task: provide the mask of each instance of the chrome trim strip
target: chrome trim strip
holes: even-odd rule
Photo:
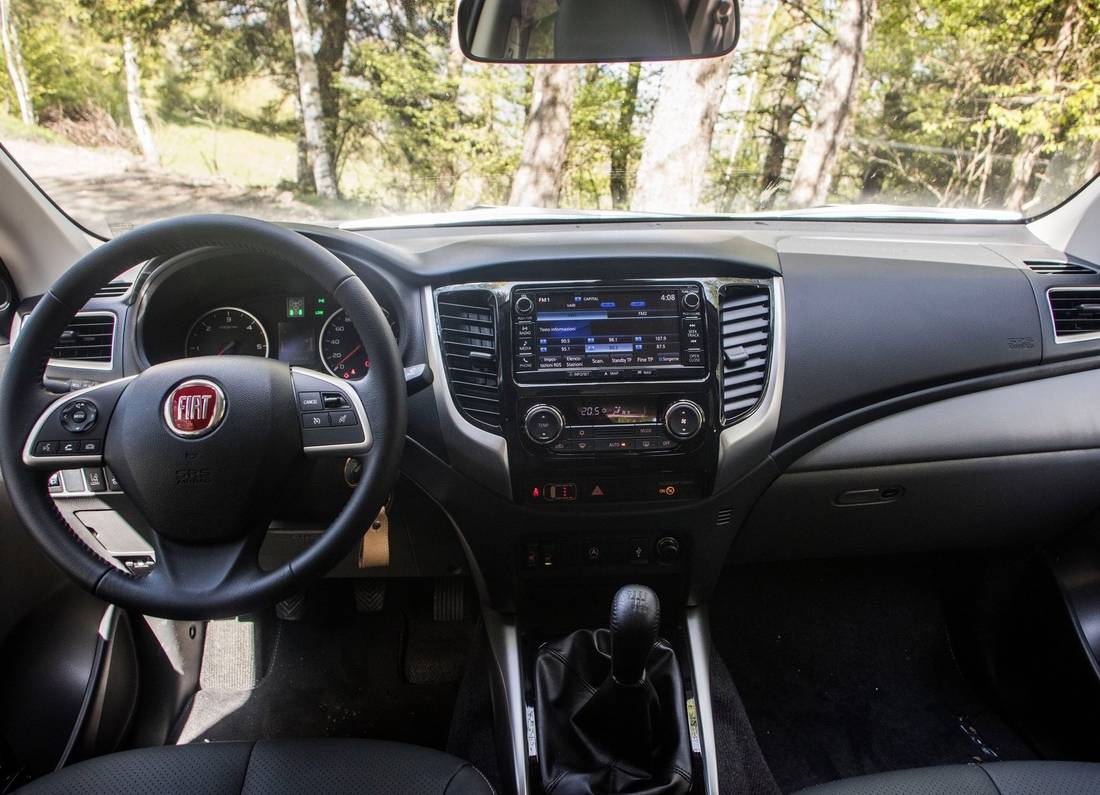
[[[98,384],[65,394],[53,401],[40,415],[27,438],[23,448],[22,458],[25,465],[38,469],[54,469],[77,468],[87,465],[100,465],[103,461],[103,455],[39,456],[33,454],[33,447],[38,434],[51,414],[63,404],[93,392],[109,385],[113,386],[133,380],[137,375]]]
[[[713,719],[713,707],[711,698],[709,660],[711,645],[707,611],[706,607],[687,607],[685,615],[692,675],[694,683],[698,725],[702,740],[705,792],[709,795],[718,795],[719,791],[715,737]]]
[[[355,411],[364,435],[363,442],[353,443],[303,446],[303,451],[307,454],[320,454],[337,453],[355,456],[367,453],[374,444],[368,416],[364,406],[357,392],[349,383],[325,373],[308,368],[293,366],[291,370],[292,379],[296,372],[328,383],[345,395],[350,405]],[[298,399],[295,393],[296,410]],[[300,409],[297,413],[301,415]]]
[[[114,312],[97,310],[86,312],[82,311],[75,314],[72,319],[87,317],[110,317],[113,323],[111,341],[111,358],[109,362],[92,362],[84,360],[70,360],[50,358],[47,363],[47,367],[105,371],[110,371],[114,369],[116,357],[117,341],[119,329],[119,318]],[[24,322],[23,315],[17,311],[14,316],[10,333],[10,345],[14,345]]]
[[[527,776],[527,725],[517,627],[514,618],[508,617],[483,603],[482,615],[495,665],[491,682],[498,688],[493,700],[494,716],[498,721],[503,716],[507,721],[507,734],[514,777],[515,792],[519,795],[526,795],[529,791]],[[506,713],[502,716],[497,713],[501,708]]]
[[[449,457],[454,468],[467,472],[475,480],[501,496],[511,500],[512,492],[506,439],[479,428],[463,417],[453,400],[449,384],[449,379],[442,352],[435,289],[426,285],[422,293],[425,334],[429,365],[435,375],[432,385],[440,421],[440,426]],[[480,285],[448,285],[446,289],[492,289],[492,286]]]
[[[1095,287],[1052,287],[1047,289],[1046,295],[1048,308],[1052,325],[1052,331],[1055,327],[1054,310],[1051,300],[1052,293],[1059,292],[1089,292],[1100,293],[1100,286]],[[1063,344],[1100,339],[1100,332],[1095,332],[1077,335],[1058,335],[1055,330],[1054,335],[1055,344]]]
[[[782,277],[777,276],[767,280],[725,281],[721,284],[751,283],[756,284],[768,284],[771,292],[771,314],[772,322],[768,376],[765,392],[759,404],[747,417],[721,431],[719,438],[718,465],[714,488],[715,492],[733,483],[768,457],[778,425],[785,369],[785,309]],[[721,377],[719,373],[719,390],[721,390]]]

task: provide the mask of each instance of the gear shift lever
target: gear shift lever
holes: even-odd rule
[[[613,598],[610,617],[612,677],[616,684],[623,686],[637,686],[644,680],[646,663],[653,646],[657,640],[660,620],[660,606],[658,597],[652,589],[641,585],[628,585],[619,589]]]

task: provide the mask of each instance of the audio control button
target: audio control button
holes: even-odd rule
[[[698,309],[701,304],[701,299],[698,292],[690,291],[683,294],[681,301],[682,305],[686,310],[693,311]]]
[[[565,424],[564,417],[558,409],[545,404],[538,404],[529,409],[524,418],[524,430],[528,437],[537,444],[549,444],[553,442],[561,435]]]
[[[533,311],[534,305],[530,297],[521,294],[515,301],[514,307],[517,314],[520,315],[528,315]]]

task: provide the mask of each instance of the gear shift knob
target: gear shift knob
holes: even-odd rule
[[[652,589],[641,585],[628,585],[619,589],[613,599],[610,618],[612,677],[618,684],[629,686],[638,684],[643,680],[648,656],[657,639],[660,620],[660,606],[658,597]]]

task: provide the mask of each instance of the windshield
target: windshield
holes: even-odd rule
[[[867,216],[906,214],[986,219],[1034,216],[1064,200],[1100,170],[1100,13],[1096,0],[744,0],[740,41],[734,53],[718,59],[646,64],[532,66],[483,64],[466,61],[454,45],[453,3],[382,0],[109,0],[0,0],[5,63],[0,90],[0,141],[64,211],[104,236],[152,219],[190,212],[236,212],[270,219],[332,222],[498,206],[591,212],[628,211],[663,214],[788,214],[831,205],[830,215]],[[546,37],[558,0],[517,0],[516,37]]]

